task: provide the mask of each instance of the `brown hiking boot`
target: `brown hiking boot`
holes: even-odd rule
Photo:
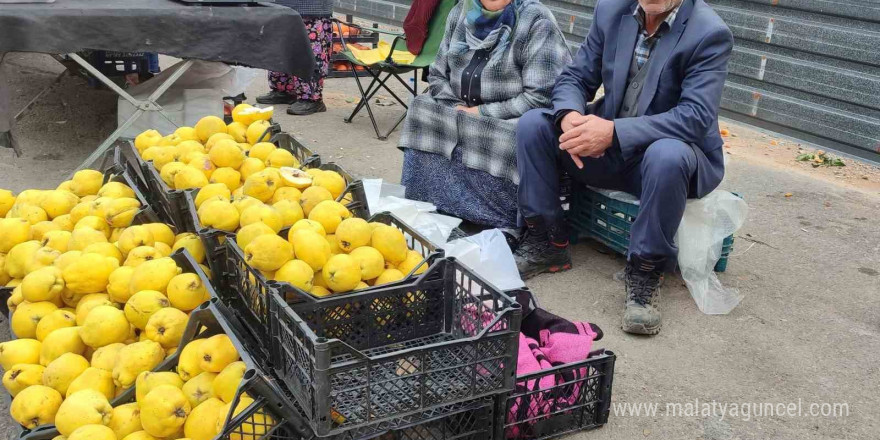
[[[626,300],[622,328],[625,332],[634,334],[653,335],[659,333],[661,327],[662,315],[660,308],[660,287],[663,276],[663,269],[666,263],[665,259],[655,260],[645,259],[632,254],[625,270]]]

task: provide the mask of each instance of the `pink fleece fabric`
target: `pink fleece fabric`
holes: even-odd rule
[[[592,344],[597,335],[587,323],[579,322],[573,323],[577,328],[578,334],[563,333],[561,332],[552,333],[548,330],[541,330],[540,335],[541,339],[540,344],[542,351],[553,365],[557,365],[575,362],[583,360],[587,358],[591,350]]]

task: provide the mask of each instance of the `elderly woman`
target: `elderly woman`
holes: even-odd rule
[[[482,226],[509,228],[517,228],[517,175],[515,133],[517,119],[530,109],[548,107],[555,79],[571,58],[564,39],[550,11],[537,0],[461,0],[450,13],[438,55],[429,72],[429,91],[412,100],[399,144],[405,155],[402,178],[407,198],[431,202],[442,212]]]

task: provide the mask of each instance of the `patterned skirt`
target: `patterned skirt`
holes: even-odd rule
[[[301,78],[285,73],[270,71],[268,75],[269,85],[273,91],[283,91],[295,97],[299,100],[310,101],[318,101],[322,100],[324,80],[329,71],[332,46],[332,22],[330,18],[304,18],[303,21],[307,30],[312,49],[316,62],[316,70],[312,78]]]
[[[449,215],[481,225],[498,228],[516,228],[518,211],[517,200],[517,185],[506,179],[493,176],[486,172],[466,167],[461,160],[462,155],[460,147],[453,151],[451,160],[442,155],[415,150],[406,148],[404,152],[404,162],[401,183],[406,186],[406,198],[433,203],[440,212]]]

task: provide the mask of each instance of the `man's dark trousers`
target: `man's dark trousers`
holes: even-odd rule
[[[564,169],[579,183],[595,187],[625,191],[640,198],[640,212],[631,230],[630,253],[646,258],[671,258],[673,264],[677,253],[674,237],[682,217],[689,194],[690,182],[697,169],[697,154],[691,146],[678,140],[665,139],[654,142],[640,155],[624,161],[620,148],[616,144],[600,158],[582,158],[585,167],[579,170],[568,154],[559,148],[559,131],[551,114],[545,110],[531,110],[520,119],[517,131],[517,153],[518,167],[521,178],[519,196],[520,209],[525,217],[541,216],[550,222],[558,220],[562,214],[559,199],[560,171]]]

